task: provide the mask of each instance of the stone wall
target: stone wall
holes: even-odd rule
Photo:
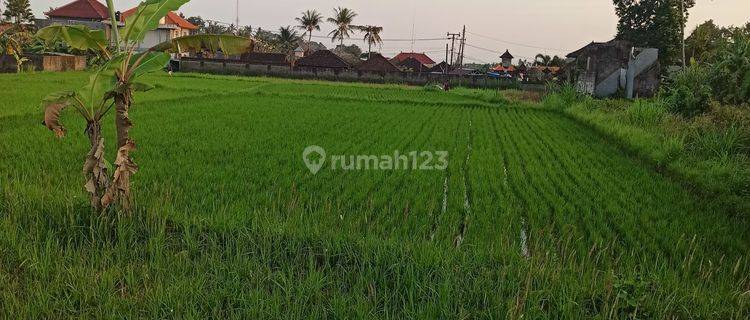
[[[347,70],[336,72],[329,69],[320,69],[316,70],[308,69],[293,69],[288,66],[266,65],[259,65],[238,61],[196,60],[181,60],[179,70],[183,72],[207,73],[216,74],[255,76],[265,76],[298,79],[312,79],[349,82],[405,84],[423,86],[429,84],[441,84],[449,81],[452,86],[462,86],[478,88],[519,88],[526,87],[536,89],[540,88],[540,85],[528,84],[521,84],[512,80],[490,78],[486,75],[468,76],[450,75],[426,73],[398,72],[387,73],[367,72],[361,72],[354,70]]]

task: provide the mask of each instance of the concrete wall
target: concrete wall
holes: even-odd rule
[[[50,72],[71,71],[81,71],[86,69],[86,57],[82,56],[62,56],[40,55],[27,55],[26,58],[30,60],[22,65],[23,70],[33,69],[35,71],[46,71]],[[0,55],[0,72],[17,72],[15,59],[13,57],[5,55]]]
[[[479,88],[522,88],[526,87],[537,89],[544,85],[522,84],[512,80],[493,79],[483,75],[479,76],[465,76],[406,72],[384,73],[359,72],[355,70],[336,71],[321,69],[317,70],[307,69],[301,69],[293,70],[288,66],[259,65],[251,64],[240,61],[226,61],[206,60],[202,61],[190,60],[182,60],[180,64],[180,72],[187,72],[255,76],[264,76],[299,79],[313,79],[348,82],[381,83],[407,84],[414,85],[441,84],[448,81],[454,86],[463,86]]]

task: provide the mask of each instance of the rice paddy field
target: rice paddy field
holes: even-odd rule
[[[96,216],[89,210],[81,169],[88,147],[83,121],[70,109],[62,115],[70,134],[59,140],[42,125],[41,98],[54,91],[77,88],[88,79],[85,73],[0,75],[0,318],[275,318],[468,319],[473,318],[750,319],[750,230],[746,215],[731,214],[709,198],[703,198],[620,148],[616,143],[556,111],[529,103],[511,102],[497,92],[460,89],[445,93],[422,88],[180,74],[155,74],[147,78],[157,89],[136,95],[130,114],[136,127],[130,132],[140,147],[134,156],[141,169],[134,178],[135,208],[134,217]],[[389,155],[395,152],[448,151],[447,170],[323,170],[312,175],[301,156],[309,145],[323,146],[329,155]],[[108,159],[114,159],[114,120],[106,122]]]

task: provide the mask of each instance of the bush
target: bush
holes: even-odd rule
[[[705,69],[700,66],[694,64],[674,74],[669,80],[665,87],[664,98],[669,107],[672,112],[680,114],[686,117],[693,117],[704,113],[710,110],[712,90],[708,83],[709,79]]]
[[[746,35],[737,35],[729,42],[725,44],[719,52],[716,59],[712,65],[711,73],[712,77],[711,81],[717,100],[731,104],[735,104],[750,103],[750,38]]]

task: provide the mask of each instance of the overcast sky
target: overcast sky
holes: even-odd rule
[[[465,0],[461,1],[433,0],[293,0],[258,1],[240,0],[239,8],[240,24],[277,30],[279,26],[294,25],[294,20],[303,10],[316,9],[327,17],[331,15],[333,7],[342,6],[355,10],[359,15],[355,20],[355,24],[371,24],[385,27],[381,37],[385,39],[409,39],[436,38],[445,37],[447,32],[460,32],[463,25],[467,28],[466,60],[474,62],[497,62],[499,54],[508,48],[515,57],[532,59],[538,53],[563,55],[593,41],[607,41],[615,35],[617,20],[611,0]],[[697,5],[691,10],[688,30],[708,19],[713,19],[718,25],[742,25],[750,20],[750,0],[697,0]],[[187,16],[199,15],[203,18],[233,23],[235,19],[235,0],[193,0],[181,9]],[[381,50],[385,56],[391,56],[401,51],[425,52],[437,61],[444,59],[445,41],[417,41],[412,45],[411,41],[385,41]],[[39,18],[51,7],[58,7],[73,0],[30,0],[35,13]],[[118,10],[123,11],[136,5],[139,0],[114,0]],[[322,31],[314,34],[320,36],[326,35],[333,27],[326,22]],[[347,42],[366,47],[358,35]],[[316,39],[331,47],[331,40]]]

